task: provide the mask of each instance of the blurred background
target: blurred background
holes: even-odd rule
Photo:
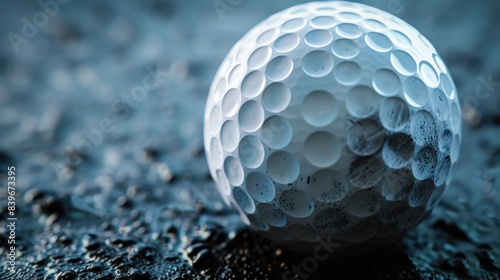
[[[120,2],[52,0],[0,2],[0,189],[0,254],[0,274],[5,279],[204,279],[285,279],[294,275],[293,266],[301,263],[304,257],[284,250],[245,229],[235,214],[223,204],[210,178],[203,150],[202,128],[204,107],[211,81],[220,63],[233,44],[252,27],[275,12],[306,1],[259,1],[241,0],[185,1],[177,0]],[[429,39],[450,69],[459,93],[464,119],[461,155],[454,179],[441,204],[429,219],[401,242],[379,253],[340,265],[337,260],[328,260],[308,275],[309,279],[322,279],[335,274],[341,279],[385,279],[390,278],[413,279],[497,279],[500,272],[500,223],[497,215],[500,207],[500,64],[499,1],[366,0],[362,2],[392,13],[408,22]],[[16,244],[17,248],[16,273],[7,273],[8,236],[6,179],[8,166],[16,167]]]

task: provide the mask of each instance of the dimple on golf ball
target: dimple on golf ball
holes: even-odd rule
[[[337,2],[316,2],[295,6],[273,15],[259,24],[236,43],[222,63],[213,81],[207,101],[204,125],[204,141],[210,172],[223,199],[236,209],[245,223],[272,239],[299,250],[314,249],[322,239],[338,242],[337,252],[354,253],[381,246],[393,241],[417,225],[436,205],[451,177],[453,168],[458,158],[461,139],[461,114],[456,89],[447,68],[429,41],[410,25],[390,14],[362,4]]]

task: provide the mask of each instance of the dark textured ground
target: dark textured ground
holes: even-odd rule
[[[465,112],[462,153],[454,180],[431,217],[399,243],[372,255],[356,259],[327,259],[312,273],[293,271],[307,256],[289,252],[245,229],[235,213],[224,206],[209,176],[202,145],[202,121],[205,98],[216,68],[232,45],[252,26],[271,14],[301,1],[216,1],[235,5],[219,16],[211,1],[148,1],[125,5],[120,2],[74,1],[59,7],[59,11],[15,52],[6,36],[10,32],[22,35],[23,17],[30,18],[42,8],[35,4],[1,1],[0,8],[0,189],[0,279],[286,279],[294,276],[304,279],[415,279],[500,279],[500,140],[500,32],[499,3],[494,1],[366,1],[373,5],[398,15],[421,31],[434,44],[453,74]],[[17,269],[15,275],[6,271],[8,247],[6,175],[8,166],[16,166],[16,223]],[[153,70],[159,83],[140,101],[129,99],[132,92]],[[86,136],[97,131],[103,135],[90,142]]]

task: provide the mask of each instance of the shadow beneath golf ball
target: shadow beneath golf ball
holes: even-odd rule
[[[334,252],[329,253],[328,248],[318,249],[311,253],[307,254],[300,253],[285,249],[282,254],[287,255],[288,263],[288,268],[285,272],[285,279],[292,279],[297,276],[300,279],[328,279],[335,275],[340,277],[349,276],[349,279],[370,279],[384,276],[376,274],[383,270],[387,271],[388,268],[392,267],[392,275],[399,273],[407,279],[418,275],[412,275],[415,267],[409,258],[401,243],[396,243],[378,249],[365,254],[355,256],[339,255]]]

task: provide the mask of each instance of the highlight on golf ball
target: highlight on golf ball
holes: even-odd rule
[[[361,4],[336,2],[314,2],[293,7],[273,15],[256,26],[237,42],[222,63],[213,81],[207,101],[204,124],[204,142],[210,172],[222,197],[239,212],[243,221],[266,236],[297,250],[313,250],[321,240],[338,242],[337,252],[358,253],[388,244],[419,224],[435,206],[452,177],[452,171],[458,158],[461,139],[461,113],[454,83],[444,63],[428,40],[410,25],[389,13]]]

